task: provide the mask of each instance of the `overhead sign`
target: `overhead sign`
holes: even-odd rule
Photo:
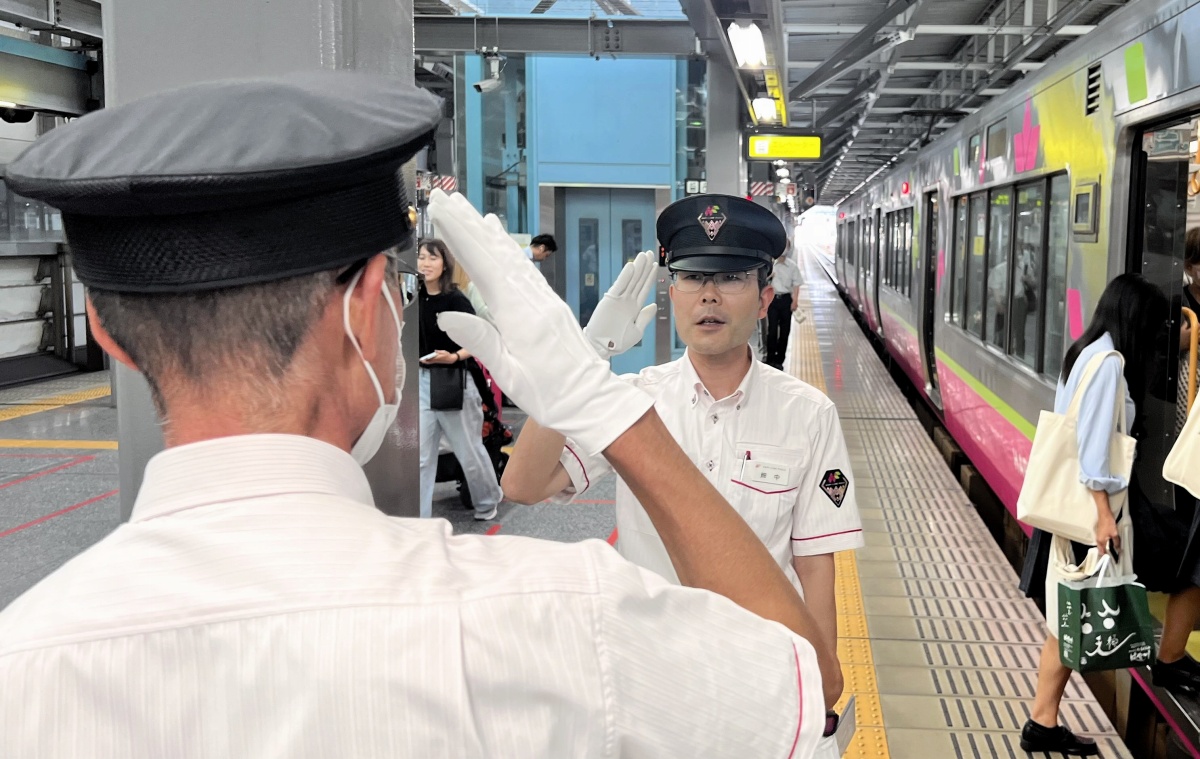
[[[792,134],[773,132],[749,134],[747,140],[747,159],[754,161],[771,161],[775,160],[796,161],[814,161],[820,159],[822,152],[822,139],[819,135],[805,134]]]

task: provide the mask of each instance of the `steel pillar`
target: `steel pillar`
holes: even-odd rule
[[[371,70],[412,79],[414,74],[412,0],[205,0],[124,0],[102,3],[106,70],[106,102],[110,107],[148,94],[202,80],[272,74],[323,68]],[[419,434],[417,372],[418,327],[416,314],[406,314],[402,354],[409,368],[399,418],[378,455],[366,468],[377,505],[388,514],[411,516],[418,514]],[[164,445],[146,384],[141,376],[122,367],[115,369],[113,382],[119,423],[121,506],[124,519],[130,514],[148,459]],[[404,172],[411,191],[414,176],[411,165]],[[412,263],[416,254],[411,249],[403,254]]]

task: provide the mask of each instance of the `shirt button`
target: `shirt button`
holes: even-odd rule
[[[718,422],[719,418],[716,414],[712,417],[712,421],[715,425]]]
[[[740,404],[735,407],[736,410],[740,410],[741,407]]]
[[[707,467],[710,472],[714,469],[714,462],[710,460],[710,461],[707,462]]]

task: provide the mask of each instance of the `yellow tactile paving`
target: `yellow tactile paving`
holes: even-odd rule
[[[854,738],[844,755],[844,759],[864,759],[868,757],[890,758],[880,699],[876,672],[868,632],[857,563],[854,551],[835,554],[836,587],[839,633],[838,651],[845,681],[845,692],[837,708],[841,710],[851,695],[855,695],[857,727]],[[818,339],[807,289],[801,287],[798,308],[810,316],[792,327],[789,372],[825,393],[826,387]]]
[[[6,408],[0,408],[0,422],[6,421],[94,399],[105,397],[111,394],[111,388],[107,383],[92,388],[45,397],[32,403],[27,403]]]
[[[0,448],[51,449],[118,450],[118,441],[108,440],[63,440],[43,439],[39,440],[29,439],[0,439]]]

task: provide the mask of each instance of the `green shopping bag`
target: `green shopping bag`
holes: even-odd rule
[[[1105,577],[1110,558],[1106,553],[1096,574],[1081,581],[1061,580],[1059,584],[1058,631],[1060,658],[1065,667],[1081,672],[1105,671],[1151,664],[1155,655],[1154,628],[1148,605],[1145,587],[1135,582],[1136,575]]]

